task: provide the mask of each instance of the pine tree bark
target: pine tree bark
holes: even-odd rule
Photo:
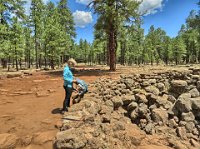
[[[36,69],[38,69],[38,49],[37,36],[37,26],[35,21],[35,40],[34,38],[35,42],[34,40],[35,44],[35,55],[36,61],[35,59],[36,63]]]
[[[121,42],[121,52],[120,63],[121,65],[125,65],[125,45],[126,45],[125,41],[123,42]]]
[[[16,46],[16,42],[15,45],[15,58],[16,70],[18,71],[19,70],[18,66],[17,53]]]
[[[116,71],[116,47],[115,43],[116,45],[115,36],[114,26],[112,23],[111,26],[109,34],[109,49],[110,63],[110,71]]]

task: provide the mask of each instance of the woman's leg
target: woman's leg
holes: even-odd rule
[[[69,106],[70,108],[70,100],[72,93],[72,88],[67,88],[69,87],[64,86],[65,92],[65,98],[63,102],[63,107],[62,111],[66,111]]]
[[[67,106],[67,101],[66,103],[67,95],[67,87],[63,86],[63,87],[65,91],[65,98],[63,102],[63,107],[62,111],[65,111]]]

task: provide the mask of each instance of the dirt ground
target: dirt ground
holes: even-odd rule
[[[33,75],[20,78],[4,79],[0,80],[0,134],[7,133],[16,134],[18,138],[22,140],[26,140],[28,138],[32,138],[36,133],[51,132],[46,134],[49,136],[51,134],[53,138],[58,130],[54,127],[61,119],[58,109],[62,107],[62,103],[64,98],[64,93],[62,75],[62,71],[61,71],[37,72],[33,73]],[[89,83],[90,83],[101,77],[111,78],[113,79],[118,78],[120,74],[139,73],[146,73],[171,70],[180,70],[189,69],[186,67],[165,67],[161,66],[129,67],[125,67],[119,66],[117,72],[109,72],[107,67],[98,66],[94,68],[87,67],[78,67],[83,71],[79,71],[75,73],[75,77],[82,79]]]

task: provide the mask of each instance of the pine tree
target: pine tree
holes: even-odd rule
[[[58,10],[52,2],[49,2],[47,6],[47,15],[45,27],[45,42],[47,51],[46,51],[50,61],[50,65],[52,69],[55,69],[55,64],[60,64],[60,60],[61,50],[63,46],[62,43],[62,38],[63,34],[62,27],[59,22],[59,15]]]
[[[21,0],[14,1],[12,0],[1,0],[0,3],[0,58],[2,62],[3,68],[6,68],[7,66],[7,62],[10,62],[10,48],[11,44],[10,33],[10,25],[12,21],[12,17],[14,16],[22,20],[25,18],[23,5],[25,4],[25,1]]]
[[[15,59],[16,70],[18,71],[19,69],[18,65],[20,64],[20,68],[21,66],[21,62],[24,57],[24,43],[23,28],[21,22],[20,23],[17,17],[14,17],[13,20],[13,22],[11,30],[12,34],[11,38],[12,48],[13,55],[13,59]]]
[[[137,16],[137,10],[139,3],[135,1],[129,0],[110,0],[108,1],[93,1],[93,3],[91,4],[94,9],[94,10],[99,16],[97,23],[105,32],[108,38],[107,40],[108,42],[110,61],[110,69],[111,71],[115,71],[116,69],[116,58],[117,42],[117,38],[120,26],[124,23],[122,22],[129,22],[133,19],[129,19]]]
[[[34,38],[35,54],[36,69],[40,68],[39,67],[38,55],[41,43],[41,39],[43,30],[43,24],[42,24],[44,5],[42,1],[43,0],[32,0],[31,5],[31,24],[33,28]]]
[[[62,57],[63,61],[67,61],[65,60],[66,58],[66,54],[68,53],[69,56],[69,52],[73,44],[75,36],[76,36],[75,30],[74,26],[75,26],[71,12],[68,7],[67,4],[67,0],[60,0],[59,4],[58,2],[58,6],[57,9],[58,7],[59,18],[59,22],[61,26],[62,39],[61,43],[62,41],[62,55],[63,55]]]
[[[75,27],[75,24],[73,20],[72,14],[67,5],[68,0],[67,2],[67,0],[60,0],[60,2],[58,4],[58,9],[60,21],[61,26],[63,27],[63,31],[67,34],[70,35],[71,39],[75,38],[76,35],[74,25]]]
[[[182,38],[181,37],[177,37],[173,39],[173,45],[172,43],[173,47],[173,58],[175,61],[176,65],[180,63],[184,58],[186,53],[186,47]]]

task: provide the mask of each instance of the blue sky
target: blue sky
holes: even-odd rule
[[[149,29],[151,25],[153,25],[157,28],[160,27],[171,37],[175,37],[180,29],[181,25],[185,23],[185,21],[189,14],[192,9],[198,10],[198,8],[197,4],[198,0],[143,0],[142,4],[140,6],[139,11],[142,12],[147,12],[147,15],[143,17],[143,23],[145,23],[141,26],[145,29],[145,34],[147,34]],[[94,36],[93,38],[93,34],[94,28],[92,27],[96,24],[97,17],[87,6],[88,3],[92,1],[93,0],[68,0],[68,5],[73,14],[74,20],[76,24],[76,34],[77,32],[76,42],[79,42],[80,38],[85,39],[91,43],[92,43]],[[60,0],[52,0],[51,1],[55,2],[55,3],[59,1]],[[48,0],[42,0],[46,3],[50,0]],[[30,0],[26,0],[28,1],[30,7]]]
[[[153,25],[157,28],[158,27],[160,27],[166,31],[168,35],[172,37],[176,36],[181,26],[181,25],[185,23],[185,19],[188,17],[189,13],[192,9],[198,10],[198,6],[195,4],[199,1],[197,0],[144,0],[142,5],[141,7],[141,11],[148,11],[148,15],[147,15],[143,17],[144,21],[144,24],[142,25],[145,30],[145,34],[147,34],[150,26]],[[81,38],[88,40],[90,42],[94,41],[93,40],[93,31],[94,31],[93,27],[96,22],[96,18],[98,18],[93,14],[91,12],[92,18],[92,22],[89,21],[84,27],[76,27],[77,35],[77,40],[76,38],[77,43]],[[79,11],[90,12],[90,9],[86,7],[86,4],[91,0],[69,0],[68,3],[72,13],[74,13],[78,10]]]

